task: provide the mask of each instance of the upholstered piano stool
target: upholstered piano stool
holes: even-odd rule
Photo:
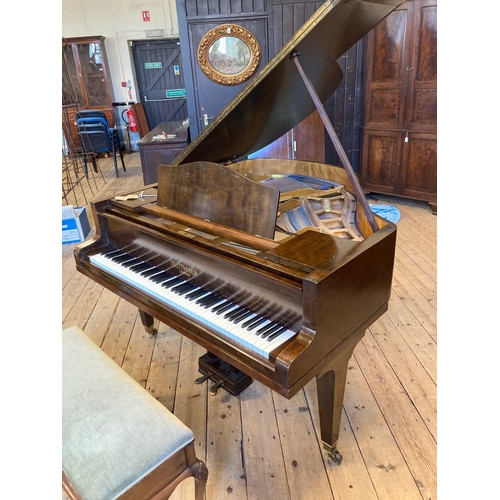
[[[124,371],[78,328],[72,327],[63,331],[62,338],[62,447],[63,490],[73,499],[94,500],[157,500],[169,498],[178,484],[188,477],[195,477],[195,500],[203,500],[208,472],[204,463],[196,458],[192,431],[162,405]]]

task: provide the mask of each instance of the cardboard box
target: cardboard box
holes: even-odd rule
[[[90,227],[85,207],[73,207],[72,205],[62,206],[62,243],[65,244],[83,242],[90,231]]]

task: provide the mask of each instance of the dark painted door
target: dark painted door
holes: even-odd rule
[[[150,130],[154,129],[160,122],[184,121],[187,117],[186,95],[182,63],[180,42],[176,40],[156,40],[152,41],[133,41],[132,50],[140,100],[143,105]]]
[[[274,142],[261,150],[248,157],[251,158],[264,158],[268,157],[279,158],[285,158],[309,161],[325,162],[325,145],[324,126],[318,112],[314,113]],[[272,41],[273,55],[277,53],[322,4],[322,2],[308,1],[298,3],[294,0],[273,0],[272,7],[271,26],[269,32],[269,37]]]
[[[197,115],[198,129],[200,133],[249,82],[251,78],[240,85],[225,85],[212,81],[202,70],[199,64],[195,63],[193,74],[195,93],[195,103]],[[242,18],[230,18],[231,22],[248,30],[258,42],[260,47],[261,59],[255,74],[267,64],[268,60],[267,35],[267,19],[261,18],[246,19]],[[198,48],[202,39],[209,30],[223,23],[219,21],[206,21],[190,24],[188,28],[191,42],[191,60],[196,62]]]

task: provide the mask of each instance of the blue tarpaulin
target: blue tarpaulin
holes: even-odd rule
[[[378,204],[370,204],[370,208],[374,213],[383,218],[393,223],[397,223],[401,218],[400,211],[396,207],[392,205]]]

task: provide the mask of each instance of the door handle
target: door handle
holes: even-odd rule
[[[148,99],[147,96],[144,96],[145,103],[146,102],[163,102],[170,101],[173,99]]]
[[[203,117],[204,121],[204,125],[207,126],[209,125],[209,121],[212,120],[213,120],[214,117],[209,117],[208,114],[204,114]]]

